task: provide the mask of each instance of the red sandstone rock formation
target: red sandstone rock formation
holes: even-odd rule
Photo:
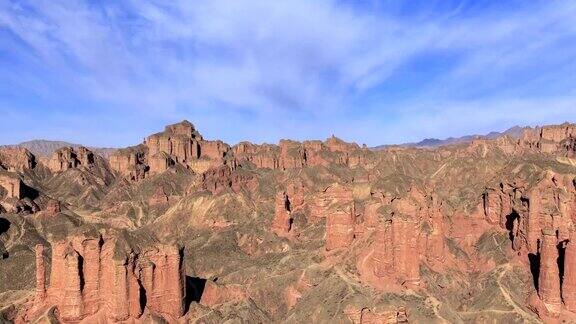
[[[34,168],[36,164],[36,159],[34,155],[24,148],[0,148],[0,170],[4,169],[10,171],[22,171]]]
[[[224,159],[230,151],[230,147],[221,141],[205,141],[191,123],[187,121],[184,121],[176,124],[167,126],[164,132],[155,134],[148,137],[145,142],[148,149],[148,162],[150,166],[151,173],[163,169],[168,166],[162,161],[167,160],[164,156],[160,159],[157,154],[162,153],[167,154],[170,159],[177,163],[192,167],[196,164],[198,159],[203,159],[213,161],[212,166],[218,166],[224,163]],[[161,159],[160,168],[153,167],[150,159],[156,156],[156,160]]]
[[[60,172],[79,167],[80,166],[88,167],[94,163],[94,156],[93,152],[84,147],[75,148],[71,147],[64,147],[54,152],[51,158],[48,163],[49,169],[53,172]]]
[[[34,307],[37,309],[43,307],[45,304],[47,296],[46,290],[45,277],[44,249],[44,245],[36,245],[35,249],[36,261],[36,290],[34,303]]]
[[[326,251],[349,246],[354,240],[355,217],[356,217],[352,190],[340,184],[335,183],[315,195],[310,203],[309,215],[313,222],[321,218],[326,218]]]
[[[288,140],[281,140],[277,146],[268,144],[258,145],[245,142],[240,143],[233,148],[233,155],[240,161],[247,161],[259,168],[281,169],[285,170],[290,169],[301,168],[307,166],[328,166],[330,163],[353,166],[357,166],[364,158],[363,154],[357,153],[362,151],[357,144],[346,143],[339,139],[332,137],[325,142],[319,141],[309,141],[299,142]]]
[[[153,155],[148,158],[149,169],[149,173],[152,175],[162,173],[160,172],[166,171],[169,167],[173,165],[173,163],[172,159],[167,153],[163,152],[160,152]]]
[[[200,148],[198,142],[202,140],[201,136],[196,130],[194,126],[189,121],[184,121],[177,124],[166,126],[165,131],[150,136],[146,139],[145,144],[148,148],[148,153],[151,157],[160,152],[163,152],[174,157],[175,162],[186,164],[187,162],[200,157]]]
[[[40,209],[36,203],[28,197],[26,197],[27,193],[26,187],[17,173],[0,170],[0,210],[12,213],[32,213],[36,212]]]
[[[320,192],[316,194],[313,200],[310,204],[310,218],[315,219],[326,217],[330,211],[335,206],[348,206],[353,204],[353,195],[352,190],[340,184],[336,183],[326,188]]]
[[[393,218],[392,221],[382,224],[376,233],[376,240],[373,246],[373,274],[382,281],[395,282],[402,284],[408,288],[415,288],[419,286],[420,282],[420,277],[419,270],[421,254],[417,247],[420,234],[415,229],[414,223],[405,219],[397,218]],[[364,271],[364,269],[358,269]]]
[[[233,153],[235,157],[241,161],[245,160],[253,164],[258,168],[279,169],[279,163],[278,158],[279,154],[279,150],[277,146],[268,144],[258,145],[253,144],[248,142],[243,142],[233,147]]]
[[[203,158],[219,161],[226,157],[226,154],[231,150],[229,146],[225,143],[221,141],[202,141],[200,148],[200,157]]]
[[[576,242],[573,241],[576,237],[574,232],[572,232],[570,237],[570,241],[566,244],[564,259],[564,275],[562,285],[562,299],[567,309],[572,312],[576,311]]]
[[[573,176],[545,172],[539,181],[529,186],[521,181],[510,184],[502,184],[499,189],[489,189],[484,196],[484,209],[486,218],[489,223],[496,224],[510,233],[513,249],[517,251],[522,258],[528,262],[528,254],[539,255],[538,295],[542,303],[539,307],[540,311],[545,311],[545,316],[559,316],[563,303],[568,310],[575,309],[576,281],[575,264],[576,253],[573,245],[570,241],[572,236],[571,231],[574,226],[573,220],[576,210],[576,190]],[[564,276],[561,287],[559,262],[559,249],[564,249]],[[543,137],[550,141],[560,139],[566,130],[562,130],[561,133],[549,132],[544,131]]]
[[[539,286],[538,292],[541,299],[544,303],[549,311],[554,314],[560,312],[561,304],[560,279],[558,265],[557,261],[558,257],[558,250],[556,246],[557,240],[555,234],[552,230],[547,229],[542,232],[542,243],[540,251],[540,263]]]
[[[4,188],[6,192],[6,197],[9,198],[21,199],[23,195],[22,182],[18,175],[10,172],[0,171],[0,187]]]
[[[122,321],[139,318],[143,311],[142,306],[147,307],[149,311],[163,316],[170,320],[174,320],[184,315],[184,278],[180,250],[173,246],[162,246],[138,252],[122,247],[115,238],[91,238],[75,237],[68,241],[55,242],[52,246],[52,268],[50,276],[50,285],[46,290],[45,283],[45,268],[43,258],[43,245],[36,246],[37,286],[35,304],[35,310],[53,306],[58,308],[61,319],[68,322],[78,321],[88,316],[101,312],[109,319],[115,321]]]
[[[276,196],[275,203],[275,215],[272,226],[272,231],[280,236],[284,236],[288,234],[291,230],[292,224],[293,219],[291,218],[290,201],[288,197],[285,192],[279,192]]]
[[[111,154],[109,158],[109,162],[111,169],[119,173],[126,178],[133,181],[137,181],[143,179],[145,176],[146,167],[145,162],[145,147],[141,145],[131,148],[118,150]]]
[[[111,168],[129,180],[138,181],[148,176],[158,174],[177,164],[184,166],[198,173],[202,173],[212,168],[216,168],[226,164],[232,164],[232,159],[227,159],[231,152],[230,146],[221,141],[205,141],[192,124],[186,120],[179,123],[167,126],[163,132],[148,136],[142,145],[116,151],[109,158]]]
[[[200,188],[211,192],[214,194],[218,194],[230,188],[233,192],[238,192],[243,189],[252,190],[257,185],[256,180],[251,174],[232,169],[232,167],[225,165],[211,169],[201,175],[201,183]]]
[[[396,283],[401,284],[408,288],[417,289],[421,286],[420,266],[422,262],[426,262],[430,267],[440,269],[445,267],[446,255],[444,222],[440,202],[434,197],[425,195],[415,188],[411,188],[406,197],[399,197],[369,202],[364,210],[364,225],[368,228],[375,227],[374,242],[370,252],[361,256],[358,265],[359,271],[369,278],[375,275],[375,284],[381,287],[383,283]],[[377,209],[387,210],[389,214],[381,214]]]
[[[343,248],[350,246],[354,239],[354,210],[353,205],[348,207],[335,210],[326,216],[326,250],[329,251],[334,249]]]
[[[540,128],[528,129],[524,132],[520,140],[520,144],[525,147],[537,150],[543,153],[554,153],[558,152],[566,154],[574,152],[565,150],[570,148],[570,143],[573,143],[573,139],[576,138],[576,125],[566,123],[566,124],[554,126],[548,126]],[[564,148],[565,152],[561,152]]]
[[[513,248],[517,251],[523,250],[527,253],[538,254],[538,243],[541,239],[542,229],[548,227],[559,232],[558,241],[568,240],[569,234],[568,229],[572,222],[571,216],[576,210],[576,192],[573,176],[561,175],[548,172],[536,183],[529,188],[521,181],[510,184],[501,184],[499,189],[489,189],[484,196],[484,208],[487,221],[492,224],[499,224],[500,227],[509,231],[513,241]]]

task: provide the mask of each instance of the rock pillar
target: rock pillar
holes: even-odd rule
[[[544,230],[542,237],[542,245],[540,251],[539,293],[540,298],[551,313],[559,313],[561,306],[560,284],[558,264],[557,262],[558,256],[558,250],[556,244],[557,240],[553,230]]]
[[[576,240],[576,236],[574,232],[572,232],[570,241],[567,245],[565,251],[564,274],[562,286],[562,298],[566,307],[569,311],[576,312]]]
[[[45,304],[47,295],[46,293],[45,276],[44,250],[44,245],[39,244],[35,246],[36,260],[36,284],[35,307],[41,307]]]

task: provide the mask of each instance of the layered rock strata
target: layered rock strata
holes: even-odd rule
[[[84,147],[72,148],[74,147],[64,147],[54,152],[48,163],[49,169],[53,172],[61,172],[65,171],[69,169],[73,169],[81,166],[86,167],[93,165],[95,161],[95,157],[92,151]]]
[[[140,318],[145,308],[172,321],[184,315],[185,290],[181,254],[181,250],[175,246],[160,246],[137,252],[129,248],[125,248],[114,238],[93,238],[75,237],[69,240],[52,243],[52,265],[49,288],[45,286],[45,268],[43,254],[44,248],[41,244],[36,247],[36,289],[35,306],[36,310],[54,306],[58,309],[60,318],[63,322],[75,322],[100,312],[113,321],[123,321]]]
[[[364,210],[364,221],[362,225],[368,228],[374,228],[374,242],[367,254],[362,254],[361,259],[365,259],[367,255],[371,255],[366,262],[359,262],[358,266],[360,271],[364,276],[377,278],[375,284],[379,286],[388,283],[396,283],[401,284],[405,287],[415,289],[421,286],[420,264],[425,261],[432,268],[440,269],[444,267],[447,255],[445,241],[444,223],[441,205],[435,197],[425,195],[413,187],[408,191],[407,196],[369,202]]]
[[[22,172],[26,170],[33,169],[36,165],[36,158],[31,152],[24,148],[12,147],[6,147],[4,148],[0,148],[0,171],[2,169],[14,172]]]
[[[484,195],[484,213],[487,221],[508,231],[512,244],[512,248],[520,255],[522,259],[532,267],[538,269],[537,279],[538,296],[545,306],[548,314],[557,317],[563,307],[569,310],[575,309],[576,274],[575,270],[576,256],[573,239],[574,219],[576,212],[576,191],[574,176],[545,172],[535,184],[529,184],[524,181],[517,181],[509,183],[502,183],[498,188],[489,188]],[[553,133],[543,133],[548,140],[558,139],[563,136]]]
[[[292,225],[293,220],[291,216],[290,201],[288,195],[284,192],[278,192],[275,199],[275,215],[273,220],[272,229],[273,232],[280,236],[285,236],[290,232]]]
[[[0,171],[0,187],[4,188],[6,192],[6,198],[12,198],[19,199],[23,198],[23,186],[22,181],[18,175],[14,173],[4,171]]]

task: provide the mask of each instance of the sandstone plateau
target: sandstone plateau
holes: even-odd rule
[[[374,150],[333,137],[323,141],[281,141],[276,145],[244,142],[231,146],[221,141],[205,139],[191,122],[183,121],[146,137],[142,144],[101,153],[79,145],[65,146],[37,156],[21,146],[0,147],[0,322],[16,323],[411,323],[576,323],[576,125],[567,124],[521,129],[520,136],[503,135],[430,148],[391,146]]]

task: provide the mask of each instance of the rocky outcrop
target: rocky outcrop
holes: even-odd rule
[[[34,302],[34,306],[37,310],[45,305],[47,297],[45,279],[46,281],[45,273],[44,250],[44,246],[39,244],[35,246],[36,275],[36,290]]]
[[[573,216],[576,212],[576,195],[575,176],[559,174],[547,171],[534,184],[519,180],[512,182],[503,183],[497,188],[488,189],[484,195],[484,213],[487,221],[508,231],[512,244],[512,248],[533,268],[538,269],[537,278],[538,295],[548,316],[558,316],[563,307],[570,310],[575,308],[576,282],[575,263],[576,255],[573,242],[571,242],[573,228],[575,227]],[[565,130],[559,133],[544,131],[544,137],[548,140],[559,140],[563,135]]]
[[[196,130],[194,126],[189,121],[184,121],[180,123],[166,126],[165,130],[166,131],[149,136],[144,143],[147,147],[149,156],[153,156],[158,153],[163,152],[173,157],[176,162],[184,164],[200,157],[200,147],[199,143],[202,139],[201,135]]]
[[[418,289],[421,285],[420,265],[424,262],[433,269],[442,270],[446,265],[447,253],[445,244],[446,234],[441,204],[436,197],[423,194],[417,187],[412,187],[404,196],[387,199],[381,199],[369,201],[364,208],[364,217],[361,225],[374,232],[374,240],[370,249],[360,256],[357,266],[362,276],[374,285],[381,288],[387,285],[400,284],[407,288]]]
[[[557,242],[555,234],[551,229],[545,229],[542,234],[542,241],[540,251],[539,280],[538,293],[541,299],[551,313],[559,313],[561,306],[560,277],[558,265],[558,250],[556,244]]]
[[[245,142],[240,143],[233,148],[234,155],[240,162],[247,161],[259,168],[282,169],[282,170],[295,169],[306,167],[321,166],[327,166],[331,164],[345,165],[352,167],[358,166],[361,161],[365,161],[368,150],[362,149],[356,144],[347,143],[339,139],[332,137],[324,142],[315,140],[300,142],[289,140],[281,140],[278,145],[262,144],[264,145],[257,145]]]
[[[557,174],[550,172],[545,172],[535,184],[529,184],[524,181],[519,180],[509,183],[503,183],[497,188],[487,189],[483,199],[485,215],[488,222],[509,231],[514,250],[527,253],[537,254],[543,228],[549,228],[558,232],[559,241],[567,240],[569,236],[569,228],[573,222],[571,217],[576,211],[576,188],[574,182],[574,176]]]
[[[374,274],[380,278],[391,278],[403,284],[409,288],[419,287],[420,282],[420,275],[419,270],[421,254],[419,250],[419,246],[420,234],[416,224],[413,220],[396,217],[389,222],[382,224],[377,234],[374,251]]]
[[[574,140],[576,137],[576,125],[567,123],[559,125],[540,127],[525,130],[519,141],[521,146],[536,150],[543,153],[561,153],[564,155],[573,156],[575,152],[573,149]]]
[[[166,126],[164,132],[159,133],[149,136],[144,143],[148,149],[148,155],[149,159],[161,153],[167,154],[173,161],[189,167],[194,168],[199,159],[209,160],[214,162],[211,166],[217,166],[223,164],[225,157],[230,153],[230,147],[221,141],[205,141],[200,134],[190,122],[185,121],[175,124]],[[152,165],[150,165],[151,170],[152,172]]]
[[[339,206],[349,206],[353,204],[353,193],[351,189],[341,184],[336,183],[323,189],[322,191],[318,192],[310,203],[310,210],[309,215],[312,220],[326,217],[331,209],[335,209]]]
[[[12,198],[19,199],[23,198],[23,186],[22,181],[18,175],[10,172],[0,171],[0,185],[6,192],[6,198]]]
[[[62,172],[71,169],[77,168],[81,166],[87,168],[94,164],[95,160],[95,157],[92,151],[84,147],[72,148],[74,147],[65,147],[55,151],[52,156],[48,163],[48,166],[51,171],[55,173],[58,172]]]
[[[235,157],[241,161],[245,161],[249,162],[253,164],[258,168],[279,169],[279,150],[278,146],[268,144],[258,145],[247,142],[242,142],[233,147],[233,153]]]
[[[14,172],[22,172],[26,170],[33,169],[36,165],[36,159],[34,155],[25,148],[13,147],[4,147],[0,149],[0,171],[2,169]]]
[[[110,168],[131,181],[136,181],[144,179],[147,168],[145,161],[145,146],[140,145],[134,147],[117,150],[110,155],[109,160]]]
[[[217,168],[223,165],[232,165],[231,150],[229,146],[221,141],[206,141],[195,128],[193,124],[185,120],[179,123],[166,126],[164,131],[148,136],[142,145],[116,151],[109,158],[111,168],[129,180],[136,181],[161,173],[178,164],[197,173],[203,173],[212,168]]]
[[[275,213],[272,225],[272,231],[279,236],[286,236],[290,232],[292,225],[293,220],[291,216],[290,203],[289,197],[287,196],[286,192],[278,192],[275,199]]]
[[[148,161],[149,165],[149,173],[152,175],[161,173],[165,171],[174,164],[173,160],[172,159],[168,154],[163,152],[159,152],[149,157]]]
[[[33,189],[25,185],[21,178],[17,173],[0,170],[0,209],[6,212],[15,214],[20,213],[34,213],[40,210],[39,206],[34,202],[32,193],[36,193]]]
[[[353,204],[345,208],[340,208],[330,213],[326,217],[326,243],[325,247],[327,251],[350,246],[355,238],[354,231],[354,216],[355,216]]]
[[[180,248],[173,246],[159,246],[140,251],[136,251],[114,238],[96,238],[74,237],[69,240],[52,243],[52,265],[49,287],[45,287],[45,268],[43,256],[44,247],[40,244],[36,248],[36,295],[34,303],[36,311],[55,306],[59,311],[60,319],[66,322],[76,322],[99,312],[111,321],[123,321],[140,318],[146,307],[149,312],[160,315],[169,320],[174,320],[184,315],[184,278]],[[30,320],[32,314],[26,314]]]
[[[201,175],[200,184],[200,189],[209,191],[215,195],[229,189],[235,192],[239,192],[244,189],[251,191],[257,186],[256,180],[252,174],[243,171],[239,169],[234,169],[228,165],[224,165],[219,167],[208,170]]]
[[[564,252],[564,274],[562,284],[562,299],[567,309],[572,312],[576,311],[576,244],[575,240],[576,238],[576,234],[572,230],[570,237],[570,241],[566,245]]]
[[[347,247],[353,242],[355,235],[354,231],[356,216],[353,194],[351,189],[339,183],[336,183],[327,187],[314,195],[309,203],[309,211],[308,215],[311,221],[315,222],[322,218],[326,218],[326,242],[325,247],[327,251],[340,248]]]
[[[225,158],[227,154],[231,151],[231,149],[228,144],[218,140],[219,141],[204,141],[200,142],[200,158],[203,158],[211,160],[219,161]]]

